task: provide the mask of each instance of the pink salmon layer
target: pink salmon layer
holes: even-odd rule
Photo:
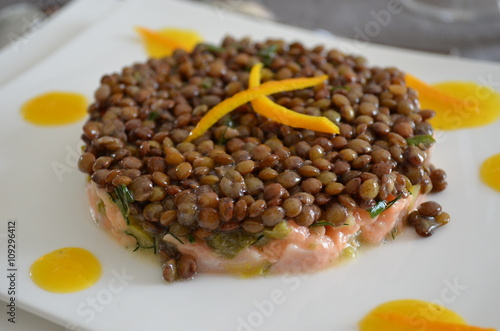
[[[380,244],[394,228],[401,232],[404,219],[408,213],[410,208],[416,205],[411,196],[400,199],[389,208],[376,217],[371,219],[369,211],[359,208],[350,209],[346,225],[336,227],[330,226],[307,227],[298,225],[293,221],[289,220],[287,224],[290,231],[284,239],[272,239],[263,245],[252,245],[244,249],[232,259],[219,256],[208,246],[204,240],[198,240],[190,244],[186,239],[184,245],[169,234],[162,239],[175,245],[182,254],[189,254],[196,259],[198,273],[232,273],[250,275],[259,274],[264,271],[268,274],[287,274],[311,272],[322,270],[332,265],[339,257],[345,248],[358,245],[358,240],[363,243]],[[99,224],[123,245],[129,247],[135,247],[136,239],[126,234],[127,224],[120,210],[105,190],[98,188],[95,183],[90,182],[87,187],[91,211],[95,220]],[[104,204],[104,208],[98,208],[100,201]],[[420,195],[417,200],[421,200],[424,196]]]

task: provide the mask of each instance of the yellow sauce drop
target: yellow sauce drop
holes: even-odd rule
[[[371,311],[359,322],[359,331],[457,331],[464,331],[495,330],[493,329],[485,329],[467,325],[465,320],[458,314],[447,308],[434,303],[418,300],[407,299],[403,300],[397,300],[384,303],[378,306]]]
[[[484,161],[481,167],[480,172],[480,176],[483,182],[490,187],[499,192],[500,192],[500,154],[497,154],[490,157]]]
[[[195,30],[187,30],[172,28],[166,28],[158,30],[152,30],[142,27],[137,27],[136,30],[143,40],[147,52],[150,57],[159,58],[171,55],[175,49],[183,49],[190,52],[198,43],[202,41],[202,37]]]
[[[68,247],[51,252],[41,257],[33,263],[30,269],[30,275],[35,284],[46,291],[60,293],[67,293],[80,291],[90,287],[97,282],[101,275],[102,270],[100,262],[92,253],[85,249],[73,247]]]
[[[75,123],[84,118],[87,114],[87,102],[86,97],[78,93],[60,92],[49,92],[33,98],[22,105],[21,114],[24,120],[33,124],[45,126],[60,125]]]
[[[451,98],[449,100],[439,97],[432,93],[419,93],[419,97],[422,109],[431,109],[436,111],[436,116],[429,122],[437,129],[450,130],[475,127],[491,124],[500,118],[500,94],[489,87],[470,82],[451,81],[434,84],[432,86],[435,90]],[[458,102],[450,101],[451,100],[457,100]]]

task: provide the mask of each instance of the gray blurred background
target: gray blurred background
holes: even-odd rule
[[[367,41],[376,43],[457,56],[494,61],[500,61],[500,15],[497,7],[490,10],[491,15],[474,21],[448,23],[418,14],[401,5],[402,0],[311,0],[307,1],[289,0],[204,0],[204,2],[225,6],[230,9],[273,18],[277,21],[314,30],[323,30],[338,36],[355,38],[362,42]],[[5,10],[3,15],[1,10],[12,8],[12,4],[28,3],[33,5],[30,10],[40,10],[40,20],[52,14],[71,0],[28,0],[24,1],[0,0],[0,45],[11,29],[22,29],[22,25],[16,27],[5,22]],[[465,0],[477,6],[482,1],[497,1],[495,0]],[[447,0],[426,0],[434,3]]]

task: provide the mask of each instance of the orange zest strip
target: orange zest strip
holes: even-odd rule
[[[190,133],[185,142],[189,142],[201,136],[213,125],[221,118],[238,107],[259,97],[281,92],[296,90],[314,86],[322,82],[329,77],[326,75],[321,76],[309,78],[295,78],[278,81],[272,81],[264,83],[257,87],[248,89],[237,93],[231,97],[223,101],[215,106],[200,120],[196,126]]]
[[[148,38],[166,46],[170,48],[175,49],[179,48],[187,50],[185,44],[174,39],[161,34],[153,30],[143,27],[138,26],[136,27],[135,28],[136,32],[142,36],[143,38],[148,39]]]
[[[420,97],[426,96],[425,97],[433,99],[437,101],[449,104],[455,104],[464,107],[468,106],[464,101],[450,96],[442,92],[421,80],[410,74],[406,73],[405,75],[405,79],[407,86],[408,86],[419,92]]]
[[[321,132],[332,133],[339,133],[339,129],[337,125],[325,117],[314,116],[298,113],[273,102],[265,96],[261,96],[251,101],[252,106],[255,112],[269,119],[292,127],[312,130]],[[249,88],[257,88],[260,84],[262,63],[256,63],[251,70],[249,80]]]
[[[422,327],[418,328],[418,330],[427,331],[497,331],[493,328],[484,328],[462,324],[458,324],[445,322],[433,321],[424,321],[425,325],[422,329]],[[394,324],[408,326],[410,330],[413,329],[417,330],[417,327],[415,327],[415,319],[405,315],[396,313],[379,313],[374,315],[388,321],[394,323]]]

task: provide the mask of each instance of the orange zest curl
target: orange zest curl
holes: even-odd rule
[[[462,100],[450,96],[445,93],[440,91],[432,86],[426,83],[414,76],[410,74],[406,73],[405,76],[406,85],[412,88],[419,92],[419,97],[424,98],[428,98],[443,105],[447,106],[454,105],[458,105],[463,107],[467,107],[467,103]]]
[[[185,142],[189,142],[201,136],[213,125],[220,119],[231,111],[248,102],[256,100],[258,98],[277,93],[301,89],[311,87],[319,84],[325,81],[329,77],[325,75],[309,78],[294,78],[277,81],[270,81],[259,85],[260,78],[260,69],[263,65],[259,63],[252,67],[253,76],[250,77],[250,84],[254,85],[258,85],[237,93],[231,97],[222,101],[214,107],[200,120],[196,126],[190,133]],[[269,100],[272,105],[261,108],[255,111],[266,117],[284,124],[293,125],[302,120],[290,117],[298,115],[320,119],[321,118],[296,113],[278,105]],[[331,131],[322,131],[325,132],[338,133],[338,128],[332,123]],[[276,110],[277,106],[286,109],[287,113],[280,109]],[[312,130],[320,130],[316,126]],[[326,127],[323,122],[321,128]],[[308,119],[309,123],[311,123],[311,119]]]
[[[334,134],[338,134],[339,130],[338,126],[324,116],[314,116],[298,113],[273,102],[268,98],[263,96],[250,101],[255,112],[271,120],[293,127]],[[257,63],[252,68],[250,73],[249,84],[249,88],[257,88],[260,84],[262,63]]]

